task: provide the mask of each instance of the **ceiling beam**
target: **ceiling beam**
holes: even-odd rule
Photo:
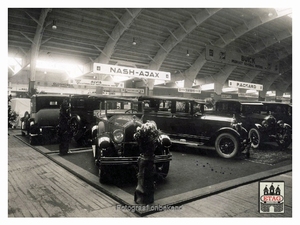
[[[149,65],[149,69],[158,70],[159,70],[162,64],[171,50],[183,40],[190,33],[196,28],[208,19],[213,15],[221,9],[212,9],[208,11],[206,10],[202,10],[197,14],[193,16],[183,24],[180,23],[177,29],[173,32],[171,32],[171,34],[166,40],[163,44],[160,45],[161,48],[159,49],[154,57],[154,60],[151,61]]]

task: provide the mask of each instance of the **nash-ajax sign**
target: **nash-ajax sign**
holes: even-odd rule
[[[147,79],[166,80],[171,80],[171,74],[168,72],[159,71],[142,69],[126,67],[110,65],[97,63],[93,63],[93,72],[96,73],[107,74],[112,75],[123,76],[121,75],[127,76],[141,78]]]

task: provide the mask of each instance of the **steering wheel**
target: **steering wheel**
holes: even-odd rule
[[[135,109],[130,109],[125,111],[126,114],[131,113],[135,113],[139,112]]]

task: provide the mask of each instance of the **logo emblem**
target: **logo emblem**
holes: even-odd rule
[[[262,213],[284,213],[284,181],[260,181],[259,184],[259,212]]]

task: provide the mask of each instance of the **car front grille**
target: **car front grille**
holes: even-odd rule
[[[126,126],[124,137],[123,150],[124,148],[124,156],[139,156],[139,147],[136,140],[134,140],[133,136],[136,131],[137,125],[136,125],[133,124],[127,127]]]
[[[135,142],[134,138],[133,136],[136,131],[137,125],[131,125],[127,127],[126,126],[124,137],[124,142]]]

